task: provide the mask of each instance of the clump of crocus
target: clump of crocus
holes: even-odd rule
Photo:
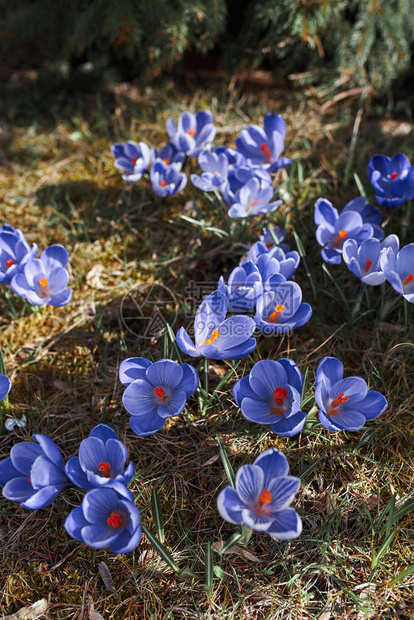
[[[299,265],[300,259],[298,252],[294,251],[285,252],[281,247],[275,246],[268,249],[264,243],[256,241],[250,249],[245,260],[251,260],[258,267],[262,274],[266,271],[267,275],[263,278],[266,282],[273,273],[281,273],[287,280],[292,277]],[[276,260],[279,267],[268,268],[276,265]]]
[[[192,183],[200,190],[208,192],[220,189],[227,181],[229,162],[228,164],[228,159],[224,153],[220,154],[214,153],[207,150],[201,152],[198,158],[198,162],[203,172],[200,176],[193,174],[191,176]]]
[[[399,248],[399,238],[395,235],[390,235],[381,242],[377,239],[373,238],[366,239],[360,245],[353,239],[346,240],[343,246],[343,259],[348,268],[365,284],[373,286],[379,285],[385,281],[386,277],[381,268],[380,262],[380,258],[389,247],[396,254]]]
[[[11,387],[11,382],[9,378],[5,375],[4,374],[0,374],[0,401],[4,399],[7,396],[10,391]]]
[[[414,242],[405,246],[397,253],[391,246],[385,250],[380,259],[380,263],[382,270],[391,286],[409,302],[414,304]]]
[[[71,289],[67,288],[69,280],[69,274],[66,268],[69,256],[67,251],[62,245],[53,245],[43,251],[39,259],[35,258],[25,262],[22,268],[22,272],[15,275],[11,282],[11,286],[12,290],[33,305],[43,305],[48,304],[52,306],[63,306],[70,302],[72,295]]]
[[[369,391],[366,383],[361,377],[355,376],[343,378],[344,367],[341,361],[333,357],[324,357],[318,366],[316,375],[315,394],[315,399],[319,409],[319,418],[324,427],[332,431],[339,431],[343,430],[354,431],[360,430],[368,420],[374,419],[383,413],[388,407],[387,401],[383,395],[376,391]]]
[[[10,457],[0,462],[0,483],[3,487],[3,495],[6,499],[20,503],[21,507],[28,509],[39,509],[50,505],[69,482],[65,474],[64,462],[60,451],[56,444],[46,436],[39,433],[32,436],[35,443],[21,442],[16,444],[11,448]]]
[[[181,327],[176,335],[176,341],[182,351],[193,357],[203,357],[211,359],[239,359],[251,353],[256,348],[256,341],[252,336],[255,329],[255,321],[250,317],[237,314],[226,319],[228,304],[228,299],[222,291],[217,290],[209,295],[200,305],[196,314],[194,323],[195,345],[185,328]]]
[[[164,425],[168,417],[177,416],[184,410],[187,401],[197,388],[199,380],[196,370],[188,364],[181,364],[169,359],[163,359],[153,363],[144,358],[129,358],[121,363],[119,371],[119,377],[122,384],[127,386],[123,396],[123,404],[131,416],[130,423],[131,427],[136,434],[143,436],[155,433]]]
[[[392,209],[400,206],[406,202],[414,198],[414,168],[407,157],[403,154],[398,154],[391,158],[384,155],[376,155],[369,160],[368,169],[368,174],[370,182],[376,193],[376,199],[381,206]]]
[[[109,547],[113,553],[125,554],[134,550],[140,542],[142,534],[139,510],[130,497],[129,492],[126,488],[117,490],[104,486],[90,491],[84,496],[81,505],[73,510],[65,520],[64,527],[69,536],[84,543],[91,548],[99,549]]]
[[[227,297],[230,311],[243,313],[252,310],[255,306],[257,300],[263,291],[262,278],[258,269],[251,261],[247,261],[233,270],[228,279],[228,284],[226,285],[223,277],[220,278],[218,290],[223,291]]]
[[[231,523],[247,526],[253,530],[266,533],[278,540],[288,540],[296,538],[302,533],[302,522],[300,517],[294,509],[290,507],[300,487],[300,479],[289,475],[289,467],[286,457],[276,449],[269,449],[264,452],[250,465],[243,465],[236,474],[235,487],[227,486],[219,495],[217,499],[218,510],[223,519]]]
[[[286,126],[282,116],[275,114],[267,114],[264,119],[264,129],[256,125],[251,125],[241,131],[240,137],[236,139],[236,144],[238,151],[242,153],[250,165],[257,166],[262,166],[270,171],[275,171],[290,164],[291,160],[285,157],[280,157],[283,150],[286,132]]]
[[[215,136],[216,130],[213,123],[213,117],[210,111],[201,111],[194,115],[189,112],[185,112],[180,116],[177,125],[171,117],[166,121],[166,128],[171,141],[178,150],[190,156],[198,156],[201,151],[210,148]]]
[[[262,233],[259,237],[259,241],[264,244],[267,250],[271,250],[275,245],[282,248],[282,250],[286,253],[290,251],[290,246],[286,243],[284,241],[286,234],[282,228],[278,226],[273,226],[273,233],[276,238],[279,242],[279,245],[275,243],[273,238],[268,227],[264,227]]]
[[[297,365],[292,359],[283,358],[276,361],[272,360],[261,360],[254,365],[249,375],[239,380],[233,387],[233,396],[243,415],[249,421],[261,424],[270,425],[270,429],[279,436],[292,437],[301,431],[305,423],[306,413],[300,410],[302,385],[302,375]]]
[[[123,172],[122,178],[126,181],[133,182],[140,180],[144,172],[148,167],[151,160],[151,149],[143,142],[137,143],[133,141],[129,141],[126,143],[117,143],[110,148],[115,158],[115,167]]]
[[[83,489],[90,490],[96,487],[106,486],[117,489],[129,483],[134,475],[134,466],[132,462],[124,469],[127,458],[127,448],[118,438],[117,434],[108,426],[104,424],[99,424],[90,433],[88,437],[81,442],[79,449],[79,456],[71,457],[66,464],[65,471],[72,483]]]
[[[0,283],[4,285],[10,284],[11,280],[28,260],[35,258],[38,252],[38,246],[34,243],[31,249],[22,231],[6,224],[0,227]]]
[[[255,321],[258,329],[267,335],[273,334],[282,335],[286,335],[292,330],[303,325],[309,321],[312,315],[312,309],[310,305],[302,302],[302,292],[300,287],[297,283],[288,281],[281,274],[277,273],[270,277],[265,287],[265,291],[258,301],[256,308]]]
[[[167,142],[159,152],[156,148],[152,148],[151,155],[151,159],[153,162],[159,159],[163,161],[166,165],[176,164],[180,164],[182,166],[186,158],[185,154],[177,149],[172,142]]]
[[[153,191],[158,195],[162,197],[169,196],[182,191],[185,187],[187,183],[187,176],[181,172],[181,164],[179,163],[167,165],[163,160],[157,159],[152,166],[150,171],[150,175]]]
[[[220,188],[220,191],[227,204],[231,206],[236,203],[240,203],[240,191],[247,183],[253,179],[258,181],[260,189],[271,188],[272,184],[272,179],[270,175],[267,171],[257,167],[252,167],[245,165],[235,166],[228,168],[228,176],[226,184]]]
[[[271,201],[274,193],[274,188],[267,185],[263,187],[257,178],[252,178],[236,192],[233,203],[228,212],[229,217],[248,217],[273,212],[282,204],[282,200]]]
[[[383,239],[383,231],[377,224],[372,221],[373,213],[371,208],[368,209],[364,198],[355,199],[346,205],[340,214],[327,199],[321,198],[316,201],[315,208],[314,219],[317,226],[316,237],[319,245],[323,248],[321,254],[324,261],[331,264],[340,264],[344,242],[348,239],[353,239],[359,244],[368,238],[375,237],[379,239]],[[364,220],[364,214],[365,210],[368,214]],[[367,221],[371,218],[371,222]]]

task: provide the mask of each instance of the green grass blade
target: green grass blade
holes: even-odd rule
[[[377,555],[373,555],[373,556],[371,564],[371,570],[374,570],[377,566],[381,558],[387,551],[389,546],[390,546],[394,539],[397,533],[397,529],[389,535],[381,547]]]
[[[235,476],[234,472],[227,455],[221,442],[219,438],[220,437],[216,437],[219,449],[220,455],[226,475],[229,484],[233,487],[235,486]]]
[[[214,563],[213,550],[210,541],[206,543],[205,556],[205,588],[208,595],[210,597],[212,593],[213,585]]]
[[[142,526],[142,530],[145,535],[150,543],[159,555],[164,561],[176,574],[180,574],[181,572],[178,566],[175,562],[171,554],[159,540],[144,526]]]
[[[220,549],[219,553],[221,556],[228,552],[230,549],[238,543],[244,540],[244,536],[242,533],[238,532],[234,534],[233,535],[225,545]]]
[[[164,533],[164,517],[161,506],[159,498],[157,491],[155,487],[153,487],[151,497],[151,507],[154,524],[159,538],[161,543],[164,543],[165,538]]]
[[[388,585],[388,587],[391,587],[396,584],[403,580],[414,572],[414,564],[412,564],[393,579]]]

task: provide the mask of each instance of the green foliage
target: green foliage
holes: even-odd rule
[[[64,3],[53,0],[21,0],[9,6],[6,13],[6,30],[9,40],[42,41],[42,47],[51,58],[78,58],[92,60],[95,65],[117,64],[134,75],[145,70],[155,73],[169,69],[190,50],[205,54],[218,44],[223,63],[231,69],[257,67],[264,63],[289,73],[300,72],[302,81],[315,83],[328,81],[384,89],[400,73],[410,65],[411,49],[414,38],[414,0],[238,0],[158,0],[154,4],[143,0],[74,0]]]

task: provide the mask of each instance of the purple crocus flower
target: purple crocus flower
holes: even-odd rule
[[[174,164],[168,165],[160,159],[159,159],[154,162],[150,172],[150,176],[153,190],[158,196],[164,197],[169,196],[182,191],[185,187],[187,182],[187,176],[180,171],[181,164]]]
[[[204,357],[210,359],[240,359],[251,353],[256,348],[256,341],[252,336],[255,329],[254,320],[250,317],[239,315],[234,315],[226,319],[226,315],[228,307],[228,301],[226,295],[221,291],[217,290],[209,295],[199,306],[194,320],[195,346],[185,328],[181,327],[176,335],[176,341],[182,351],[193,357]]]
[[[383,395],[376,391],[369,391],[366,382],[359,376],[343,378],[343,364],[337,359],[333,357],[324,357],[318,366],[316,375],[315,394],[315,399],[319,409],[319,417],[323,426],[329,430],[336,431],[344,430],[356,431],[362,428],[367,420],[375,419],[389,407],[387,401]]]
[[[390,235],[381,242],[378,239],[372,238],[367,239],[360,245],[353,239],[346,240],[343,246],[343,259],[348,268],[365,284],[373,286],[379,285],[385,281],[386,277],[381,268],[380,263],[380,258],[387,248],[391,248],[395,255],[399,249],[399,238],[395,235]]]
[[[317,226],[316,237],[319,245],[323,247],[321,254],[324,261],[330,264],[340,264],[343,246],[346,239],[354,238],[359,244],[366,239],[375,236],[379,227],[376,227],[372,224],[364,222],[363,218],[360,213],[354,210],[350,210],[347,205],[339,215],[338,212],[328,200],[321,198],[316,201],[314,219]],[[380,232],[381,237],[381,239],[384,233]]]
[[[143,173],[147,168],[151,160],[151,149],[143,142],[137,143],[133,141],[129,141],[126,143],[119,143],[112,146],[111,151],[115,158],[115,167],[122,171],[124,173],[122,177],[124,181],[135,182],[141,179]]]
[[[275,243],[268,227],[264,227],[262,233],[259,238],[260,242],[265,245],[266,249],[269,251],[275,247]],[[273,227],[273,231],[275,236],[278,240],[283,251],[286,253],[290,251],[290,246],[283,242],[285,238],[286,234],[284,230],[277,225]]]
[[[294,282],[287,282],[282,275],[277,273],[269,279],[264,294],[259,298],[256,308],[255,321],[259,330],[268,335],[272,334],[285,335],[295,328],[302,326],[309,321],[312,315],[312,307],[307,303],[302,303],[302,292],[300,286]]]
[[[47,436],[36,433],[33,437],[35,443],[21,442],[14,445],[11,450],[10,457],[0,462],[0,483],[3,487],[3,496],[8,500],[20,502],[21,507],[28,509],[39,509],[50,505],[68,483],[64,468],[64,462],[60,451],[56,444]]]
[[[72,295],[72,291],[67,286],[69,279],[69,273],[65,268],[68,262],[68,252],[62,245],[53,245],[43,251],[39,259],[32,259],[24,263],[21,273],[17,273],[13,278],[11,282],[11,288],[18,295],[27,300],[30,304],[39,306],[47,304],[57,307],[66,305],[70,302]]]
[[[272,360],[261,360],[254,365],[249,375],[239,380],[233,387],[233,395],[245,418],[252,422],[269,425],[271,430],[278,435],[284,437],[292,437],[301,431],[305,423],[306,413],[300,410],[302,385],[302,375],[294,360],[283,358],[276,361]]]
[[[13,277],[22,267],[28,260],[35,258],[38,252],[38,246],[34,243],[31,249],[22,231],[6,224],[0,227],[0,283],[4,285],[9,285]]]
[[[256,458],[253,464],[241,466],[236,475],[235,488],[228,486],[220,493],[217,499],[218,510],[224,520],[236,524],[243,524],[256,531],[264,531],[274,538],[280,540],[288,540],[296,538],[302,533],[302,521],[296,511],[290,506],[300,487],[300,479],[289,475],[289,467],[286,457],[279,451],[273,448],[265,451]]]
[[[368,203],[365,197],[359,196],[348,202],[342,209],[341,214],[342,214],[348,211],[353,211],[360,214],[364,222],[373,225],[373,236],[381,240],[384,236],[384,232],[380,225],[382,220],[382,213],[377,207]]]
[[[227,183],[220,189],[222,195],[227,204],[231,207],[238,199],[238,190],[240,190],[253,178],[258,180],[261,189],[272,186],[272,180],[270,174],[265,170],[258,167],[254,168],[247,166],[236,166],[232,167],[229,167]]]
[[[79,456],[71,457],[66,464],[65,470],[68,477],[77,487],[88,490],[102,486],[109,486],[116,489],[129,483],[134,475],[134,466],[131,461],[124,471],[125,463],[127,459],[127,450],[114,431],[108,426],[104,424],[99,424],[90,433],[88,437],[81,442],[79,449]]]
[[[264,119],[264,130],[256,125],[251,125],[246,129],[242,130],[239,138],[235,139],[237,148],[246,158],[251,165],[257,165],[262,166],[270,171],[275,171],[290,164],[291,160],[285,157],[281,158],[280,156],[284,148],[286,129],[285,123],[282,117],[276,114],[267,114]]]
[[[229,277],[227,286],[225,283],[223,277],[220,278],[218,290],[220,290],[226,294],[229,303],[228,308],[231,312],[237,312],[242,313],[247,312],[253,309],[259,296],[263,293],[263,288],[261,275],[257,267],[250,261],[248,261],[233,269]]]
[[[409,302],[414,304],[414,242],[403,247],[399,252],[395,252],[392,247],[386,249],[380,258],[380,266],[391,286]]]
[[[203,172],[200,176],[193,174],[191,176],[191,181],[197,188],[207,192],[217,190],[223,186],[227,182],[228,168],[228,160],[225,154],[219,154],[213,153],[207,150],[203,150],[198,157],[198,162]]]
[[[398,154],[391,158],[384,155],[377,155],[371,158],[368,165],[368,174],[370,182],[376,193],[376,199],[381,206],[392,209],[400,206],[406,202],[414,198],[414,166],[411,166],[409,159],[403,154]]]
[[[177,417],[184,409],[187,401],[197,388],[199,380],[196,370],[188,364],[181,364],[169,359],[163,359],[153,363],[144,358],[129,358],[121,363],[119,371],[119,377],[122,384],[127,386],[123,396],[123,404],[131,415],[130,426],[137,435],[143,436],[155,433],[164,425],[168,417],[172,416]]]
[[[228,214],[231,217],[247,217],[265,213],[269,213],[274,211],[282,204],[281,200],[270,202],[274,193],[274,188],[270,186],[262,187],[260,181],[256,178],[252,178],[240,189],[235,193],[235,201],[229,209]]]
[[[248,253],[245,259],[251,261],[258,266],[260,271],[263,272],[266,264],[266,271],[268,271],[267,265],[271,260],[271,264],[275,265],[275,260],[278,264],[279,268],[273,270],[273,273],[281,273],[287,280],[291,278],[299,265],[300,259],[299,253],[295,251],[291,251],[285,252],[281,247],[275,246],[269,249],[260,241],[253,244]],[[266,276],[265,277],[265,282],[271,274]]]
[[[229,171],[235,167],[246,166],[246,160],[244,156],[238,151],[229,147],[223,146],[217,146],[214,151],[218,155],[223,154],[227,157]]]
[[[84,543],[91,548],[100,549],[108,546],[113,553],[125,554],[134,550],[140,542],[142,534],[139,509],[130,498],[127,488],[123,493],[105,486],[91,490],[83,497],[82,504],[71,512],[65,520],[64,527],[69,536]]]
[[[167,132],[176,148],[190,156],[197,156],[202,150],[210,148],[215,136],[216,130],[213,123],[213,117],[210,111],[201,111],[195,115],[185,111],[180,117],[177,125],[171,117],[167,119],[166,126]]]
[[[0,401],[4,399],[7,396],[11,389],[11,382],[9,378],[5,375],[4,374],[0,374]]]
[[[167,142],[159,152],[155,147],[151,151],[151,161],[155,162],[157,159],[161,159],[166,165],[177,164],[183,165],[186,155],[182,152],[177,149],[172,142]]]

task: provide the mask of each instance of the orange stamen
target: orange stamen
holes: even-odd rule
[[[167,184],[168,183],[164,180],[163,179],[160,183],[161,187],[165,187]]]
[[[259,508],[262,508],[264,504],[269,504],[272,500],[272,496],[269,490],[266,489],[260,494],[259,499],[259,504],[258,502]]]
[[[258,200],[251,200],[249,206],[249,210],[251,210],[254,206],[258,204]]]
[[[48,280],[45,278],[41,278],[39,283],[40,283],[41,286],[44,291],[48,285]]]
[[[131,163],[134,165],[135,165],[138,159],[138,158],[133,157],[131,158],[130,159]]]
[[[273,399],[276,404],[280,406],[283,405],[284,400],[287,396],[289,392],[285,389],[281,387],[277,387],[274,391]]]
[[[165,390],[161,387],[157,387],[153,389],[153,391],[160,399],[164,397],[165,395]]]
[[[107,520],[107,524],[112,527],[117,528],[123,527],[125,524],[125,520],[121,514],[115,512],[111,512],[111,514],[108,518]]]
[[[191,137],[195,137],[194,136],[196,133],[196,129],[190,129],[188,130],[187,131],[188,135],[190,135]]]
[[[219,331],[217,330],[213,330],[211,337],[204,342],[204,345],[209,345],[213,343],[219,336]]]
[[[101,462],[99,465],[99,470],[102,474],[103,477],[108,478],[110,477],[110,463],[106,462]]]
[[[397,172],[393,172],[391,175],[391,180],[395,180],[398,176],[398,173]]]
[[[163,160],[165,163],[165,164],[169,165],[170,161],[170,159],[168,158],[163,158]]]
[[[268,243],[267,245],[266,243],[266,248],[269,249],[275,246],[274,245],[273,243]]]
[[[343,403],[348,401],[349,399],[349,397],[344,395],[344,393],[340,392],[338,393],[338,397],[332,401],[331,406],[332,409],[336,409],[338,407]]]
[[[12,259],[8,259],[6,263],[7,268],[10,268],[11,266],[16,265],[16,261],[15,263]]]
[[[372,264],[372,260],[368,259],[366,260],[365,273],[367,273],[368,272]]]
[[[403,286],[407,286],[409,283],[413,282],[414,278],[413,274],[411,272],[405,279],[403,283]]]
[[[343,230],[340,230],[336,239],[334,243],[333,242],[333,247],[338,247],[348,236],[348,232]]]
[[[269,316],[268,320],[270,323],[274,323],[278,319],[279,315],[285,311],[285,306],[281,304],[280,304],[275,307],[275,311]]]
[[[267,160],[271,161],[272,156],[271,152],[269,148],[268,144],[264,143],[260,146],[260,151],[266,155]]]

